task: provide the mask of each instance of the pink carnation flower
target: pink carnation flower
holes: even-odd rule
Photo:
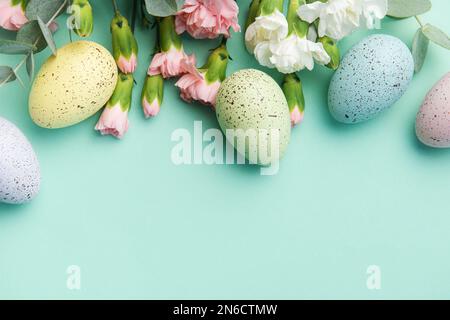
[[[94,130],[100,131],[101,135],[111,135],[117,138],[121,139],[125,134],[128,130],[129,124],[128,115],[128,111],[123,111],[122,107],[118,104],[112,107],[106,106]]]
[[[13,6],[12,0],[0,0],[0,26],[5,29],[15,31],[19,30],[24,24],[28,22],[28,20],[25,15],[21,2]]]
[[[209,105],[213,107],[215,106],[217,96],[221,83],[220,81],[216,81],[210,84],[206,81],[204,74],[200,72],[194,65],[183,61],[183,67],[189,72],[181,77],[175,85],[180,88],[180,94],[181,98],[187,102],[194,100],[201,102],[202,104]]]
[[[239,8],[234,0],[187,0],[182,8],[177,14],[175,22],[176,28],[176,32],[180,34],[186,31],[193,37],[197,39],[202,39],[206,38],[213,39],[221,35],[226,37],[230,37],[230,27],[236,32],[240,31],[240,27],[238,23],[238,18]]]
[[[168,52],[161,52],[155,55],[152,60],[151,64],[148,71],[148,75],[153,76],[160,74],[165,78],[169,78],[179,76],[187,72],[183,67],[182,61],[186,60],[190,64],[196,65],[196,60],[194,55],[189,56],[184,52],[183,48],[179,49],[173,46],[172,46]]]

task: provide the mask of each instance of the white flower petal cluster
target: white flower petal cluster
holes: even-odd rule
[[[320,64],[325,65],[330,62],[330,58],[323,47],[322,43],[316,43],[311,41],[306,38],[301,38],[294,33],[285,39],[284,39],[278,43],[272,43],[270,48],[272,55],[270,58],[270,62],[276,67],[279,72],[286,74],[293,73],[304,69],[313,70],[315,61]]]
[[[255,49],[257,45],[263,42],[279,41],[286,37],[288,33],[288,23],[286,18],[277,8],[273,13],[269,15],[265,15],[257,17],[253,23],[248,27],[245,36],[245,40],[246,46],[248,51],[253,54]]]
[[[362,26],[372,29],[376,26],[376,22],[386,16],[388,8],[387,0],[330,0],[326,3],[317,1],[313,3],[302,5],[298,10],[298,14],[301,19],[310,23],[314,22],[317,18],[319,21],[318,33],[320,37],[327,36],[336,40],[340,40]]]
[[[261,65],[271,68],[277,68],[278,71],[284,73],[291,73],[299,71],[305,68],[312,70],[314,66],[314,60],[321,64],[329,64],[330,58],[321,44],[311,40],[317,36],[312,32],[310,36],[310,41],[307,36],[300,37],[294,33],[288,35],[288,22],[285,16],[279,11],[275,10],[271,15],[257,17],[254,23],[249,26],[246,32],[245,38],[248,51],[255,55],[256,58]]]

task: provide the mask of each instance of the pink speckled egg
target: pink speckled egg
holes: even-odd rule
[[[426,145],[436,148],[450,148],[450,73],[448,73],[429,91],[421,108],[417,115],[416,122],[416,133],[419,140]]]

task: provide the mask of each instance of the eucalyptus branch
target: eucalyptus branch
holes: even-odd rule
[[[55,13],[49,20],[46,24],[47,27],[56,19],[61,12],[66,6],[67,5],[69,0],[65,0],[63,3],[58,9]]]
[[[0,83],[0,87],[1,87],[9,81],[14,74],[17,78],[17,73],[27,60],[33,53],[33,50],[30,50],[25,56],[16,66],[13,70],[14,71]],[[64,2],[58,9],[55,13],[49,20],[46,24],[47,27],[55,20],[68,3],[68,0],[65,0]],[[38,45],[42,38],[42,33],[35,41],[33,44],[33,48],[34,48]]]
[[[419,16],[415,15],[417,16],[414,16],[416,20],[420,26],[422,29],[424,25],[423,24]]]

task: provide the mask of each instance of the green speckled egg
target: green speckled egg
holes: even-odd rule
[[[56,57],[52,56],[44,63],[36,77],[30,93],[29,102],[29,110],[32,120],[41,127],[54,129],[67,127],[78,123],[90,117],[103,107],[111,96],[116,86],[118,74],[117,67],[114,59],[107,49],[96,43],[88,41],[78,41],[69,44],[59,49]]]
[[[290,140],[291,126],[288,105],[285,97],[279,85],[266,73],[253,69],[247,69],[236,72],[225,80],[221,86],[217,97],[216,108],[216,113],[219,124],[229,140],[250,162],[265,165],[272,163],[282,158],[285,153]],[[238,148],[239,141],[246,141],[245,148]],[[232,135],[227,134],[227,130],[234,133]],[[274,146],[279,150],[272,152]]]

